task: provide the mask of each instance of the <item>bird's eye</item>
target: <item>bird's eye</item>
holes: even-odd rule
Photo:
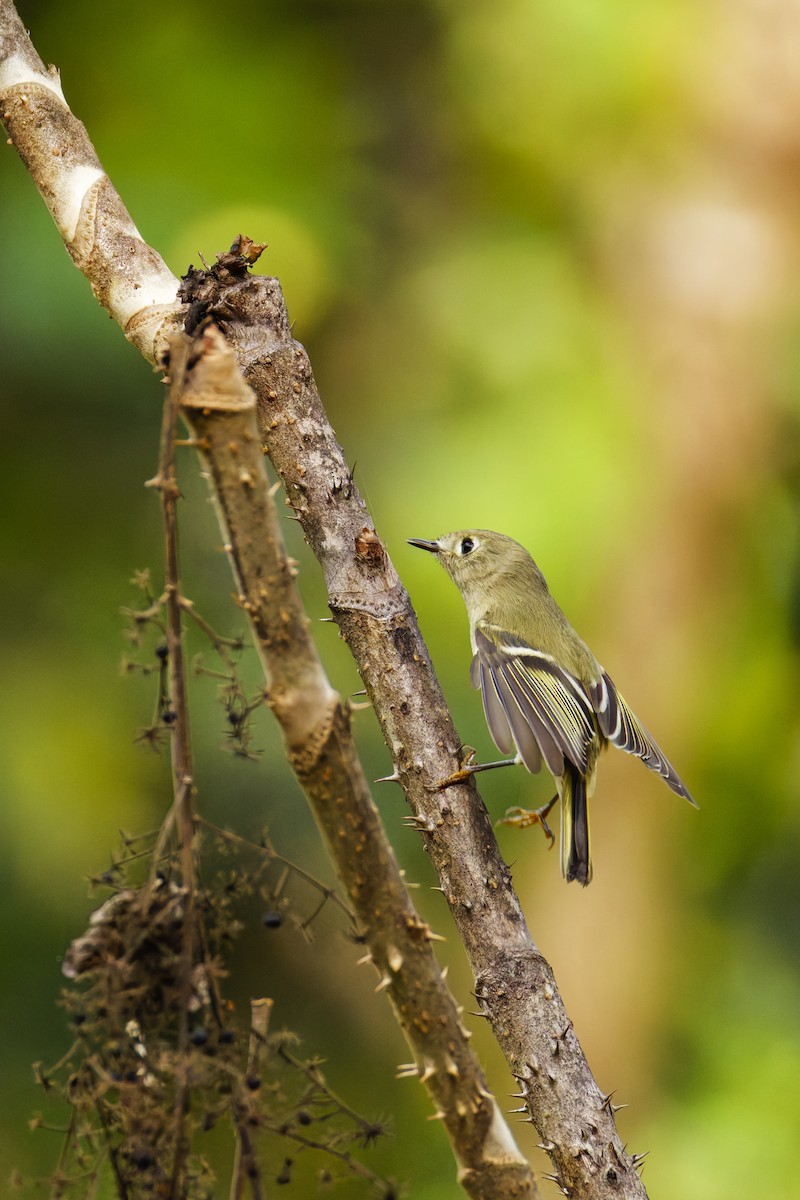
[[[464,537],[460,544],[460,554],[463,556],[469,554],[474,549],[475,543],[470,537]]]

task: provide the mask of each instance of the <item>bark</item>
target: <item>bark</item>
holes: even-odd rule
[[[385,835],[351,736],[348,707],[330,685],[316,649],[294,580],[295,570],[285,551],[277,510],[269,488],[257,424],[255,397],[243,381],[234,354],[214,326],[207,326],[194,347],[185,336],[174,339],[170,360],[171,387],[181,392],[181,404],[206,472],[239,592],[238,601],[247,615],[264,668],[270,705],[283,731],[287,756],[307,797],[357,916],[358,932],[379,975],[378,989],[386,992],[414,1055],[414,1065],[403,1073],[418,1075],[430,1093],[451,1141],[459,1167],[459,1181],[468,1195],[477,1199],[538,1196],[531,1167],[518,1150],[470,1048],[457,1005],[432,954],[433,935],[414,907],[391,847]]]

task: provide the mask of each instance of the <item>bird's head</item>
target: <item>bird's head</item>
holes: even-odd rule
[[[468,529],[451,532],[433,541],[408,538],[409,544],[433,553],[467,600],[494,587],[501,578],[509,573],[514,574],[521,570],[527,573],[534,564],[527,551],[513,539],[493,531],[478,529]]]

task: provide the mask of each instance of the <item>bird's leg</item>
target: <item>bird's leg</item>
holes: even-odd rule
[[[497,824],[512,825],[520,829],[527,828],[535,824],[540,824],[551,848],[555,842],[555,837],[546,820],[551,810],[560,797],[556,794],[550,801],[536,810],[528,810],[521,807],[510,808]]]
[[[514,765],[519,761],[516,759],[502,760],[489,763],[474,763],[476,751],[472,747],[466,746],[462,748],[463,757],[461,768],[445,779],[437,782],[431,790],[443,790],[456,784],[464,782],[472,775],[483,771]]]

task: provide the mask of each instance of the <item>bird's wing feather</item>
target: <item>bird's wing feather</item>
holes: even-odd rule
[[[487,719],[491,731],[490,704],[495,710],[497,701],[522,758],[531,771],[539,769],[529,765],[529,759],[536,760],[531,744],[533,740],[552,773],[557,776],[563,775],[565,757],[584,773],[588,770],[588,747],[597,733],[593,708],[580,682],[548,655],[532,648],[496,626],[478,625],[475,632],[476,656]]]
[[[486,720],[494,742],[502,753],[510,754],[514,748],[514,742],[510,727],[501,701],[489,675],[484,668],[477,653],[473,658],[470,669],[470,674],[473,687],[480,688]]]
[[[481,689],[487,721],[491,733],[498,747],[505,753],[509,753],[515,748],[527,769],[535,774],[542,768],[542,753],[534,730],[527,724],[519,719],[517,711],[513,707],[509,710],[506,705],[506,699],[493,674],[484,663],[480,663]],[[504,734],[504,741],[498,740],[498,733]]]
[[[641,723],[616,688],[609,676],[604,672],[599,680],[589,684],[589,692],[601,732],[618,748],[641,759],[647,767],[660,776],[675,793],[685,798],[696,807],[696,803],[672,766],[650,733]]]

